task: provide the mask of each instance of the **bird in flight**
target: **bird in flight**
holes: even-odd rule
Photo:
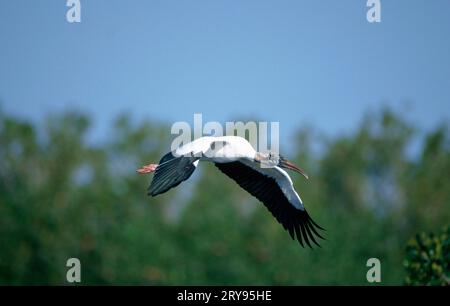
[[[305,244],[312,248],[311,242],[320,247],[318,242],[319,238],[324,239],[318,231],[325,230],[314,222],[306,210],[300,197],[293,187],[293,183],[285,168],[299,173],[308,179],[308,175],[304,171],[279,154],[257,152],[245,138],[236,136],[208,137],[199,138],[181,146],[173,152],[165,154],[158,164],[147,164],[136,171],[142,174],[155,173],[152,181],[148,189],[148,195],[154,196],[164,193],[170,189],[175,187],[190,177],[198,165],[199,161],[212,161],[218,169],[233,180],[253,196],[263,203],[294,240],[297,239],[303,248]]]

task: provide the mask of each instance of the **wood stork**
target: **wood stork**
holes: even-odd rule
[[[148,189],[148,195],[154,196],[164,193],[189,178],[198,165],[199,161],[209,161],[214,163],[217,168],[233,180],[248,192],[262,202],[283,227],[288,231],[293,240],[295,237],[303,248],[304,242],[311,248],[310,241],[319,246],[318,238],[324,239],[318,232],[324,229],[316,224],[308,214],[299,195],[295,190],[291,178],[284,169],[296,171],[308,179],[307,175],[304,170],[298,167],[279,154],[257,152],[245,138],[234,136],[224,136],[222,137],[202,137],[184,145],[175,150],[164,155],[158,164],[148,164],[136,171],[142,174],[156,172]]]

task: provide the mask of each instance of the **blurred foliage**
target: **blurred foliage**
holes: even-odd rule
[[[309,172],[310,180],[306,181],[293,173],[294,183],[313,218],[328,231],[321,249],[302,249],[289,236],[264,207],[211,165],[206,162],[193,174],[192,178],[166,194],[153,198],[148,198],[145,192],[152,176],[137,175],[135,169],[146,163],[158,161],[171,145],[170,128],[160,123],[142,122],[136,123],[127,115],[120,116],[110,130],[107,138],[98,143],[88,140],[91,122],[87,116],[74,112],[50,116],[40,125],[0,112],[0,284],[66,284],[67,258],[79,257],[82,267],[82,284],[252,284],[256,285],[289,284],[366,284],[367,259],[373,257],[381,259],[383,284],[401,284],[405,278],[403,266],[406,241],[418,232],[433,231],[449,224],[450,210],[450,147],[448,126],[442,126],[422,137],[412,125],[390,111],[386,110],[375,114],[368,114],[359,128],[352,133],[331,138],[310,136],[319,134],[311,128],[298,130],[293,154],[285,154]],[[420,273],[409,276],[411,283],[433,283]],[[445,260],[448,268],[448,249],[442,249]],[[418,153],[411,157],[410,150]]]
[[[404,263],[407,273],[405,283],[409,285],[421,285],[425,284],[430,285],[450,285],[450,227],[448,227],[438,235],[421,233],[416,235],[416,238],[411,240],[408,244],[406,250],[406,258]]]

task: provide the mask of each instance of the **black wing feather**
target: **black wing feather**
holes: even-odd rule
[[[148,195],[155,196],[163,193],[174,187],[178,186],[181,182],[188,179],[192,174],[196,168],[193,164],[200,157],[183,156],[177,157],[173,156],[171,152],[167,153],[169,154],[164,155],[156,169],[155,174],[151,183],[148,189]]]
[[[216,166],[225,174],[231,178],[236,182],[244,189],[263,203],[266,207],[284,228],[288,231],[293,240],[296,238],[301,246],[304,247],[303,241],[312,249],[310,241],[321,247],[317,241],[316,237],[323,239],[323,237],[319,234],[317,229],[323,229],[312,220],[306,210],[301,210],[294,207],[288,200],[275,180],[240,162],[238,161],[227,163],[215,163]]]

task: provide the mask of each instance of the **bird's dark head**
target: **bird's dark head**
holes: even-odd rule
[[[307,179],[309,178],[305,171],[301,168],[297,166],[292,162],[287,159],[283,156],[282,155],[271,152],[257,152],[255,159],[255,161],[259,162],[260,163],[262,167],[266,167],[268,168],[277,166],[281,168],[288,169],[297,172],[301,174]]]
[[[295,164],[284,157],[280,155],[279,157],[278,166],[282,168],[289,169],[297,172],[304,176],[307,180],[309,178],[306,172],[301,168],[295,165]]]

